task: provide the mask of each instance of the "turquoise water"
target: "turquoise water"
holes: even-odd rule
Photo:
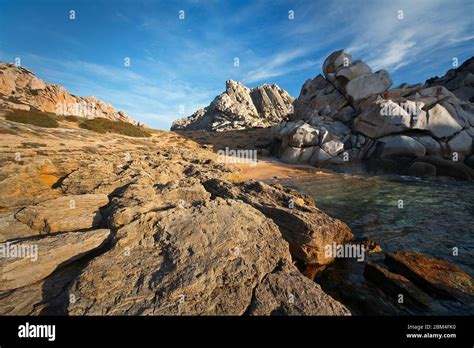
[[[374,177],[339,175],[295,179],[287,183],[303,192],[311,195],[315,198],[317,206],[326,213],[343,221],[349,225],[356,237],[364,237],[376,241],[386,251],[414,251],[447,260],[459,266],[474,276],[474,183],[457,181],[449,182],[433,182],[417,180],[412,178],[378,176]],[[458,256],[453,256],[453,248],[458,248]]]

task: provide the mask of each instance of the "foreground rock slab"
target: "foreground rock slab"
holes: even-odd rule
[[[68,313],[72,315],[224,315],[240,315],[248,313],[256,287],[282,263],[291,263],[288,245],[280,236],[277,226],[254,208],[240,201],[217,198],[194,207],[184,208],[178,207],[159,212],[151,212],[143,214],[132,222],[118,230],[116,243],[111,250],[97,257],[88,264],[69,290],[69,294],[76,297],[77,301],[68,305]],[[307,282],[301,274],[293,283],[296,288]],[[313,301],[313,313],[317,310]],[[314,283],[314,292],[319,289]],[[301,303],[311,301],[306,298]]]
[[[32,229],[46,233],[50,233],[62,231],[70,231],[93,228],[98,226],[102,219],[99,208],[105,206],[109,201],[107,195],[103,194],[87,194],[83,195],[73,195],[65,196],[36,205],[28,207],[18,212],[15,216],[17,220],[27,225]]]
[[[59,266],[63,266],[83,256],[87,253],[100,247],[103,243],[107,241],[110,235],[110,230],[106,229],[100,229],[86,232],[73,232],[44,237],[39,239],[0,244],[0,251],[2,254],[0,260],[0,291],[12,290],[28,285],[33,284],[47,277]]]

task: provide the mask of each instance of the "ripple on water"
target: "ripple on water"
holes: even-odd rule
[[[413,179],[409,177],[377,176],[369,177],[341,175],[319,177],[309,177],[291,180],[290,184],[315,198],[318,207],[330,215],[348,223],[356,237],[370,238],[380,244],[384,250],[392,252],[397,250],[421,252],[434,257],[445,259],[459,266],[472,275],[474,274],[474,184],[470,182],[433,182]],[[458,247],[459,255],[453,256],[453,247]]]

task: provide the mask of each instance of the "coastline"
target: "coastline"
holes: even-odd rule
[[[306,177],[321,176],[332,176],[337,174],[327,171],[325,171],[310,165],[300,164],[291,164],[285,163],[273,157],[260,157],[256,165],[251,165],[248,163],[236,163],[235,165],[239,170],[239,172],[230,174],[223,178],[229,181],[236,183],[240,183],[252,180],[262,181],[267,182],[276,179],[294,179]]]

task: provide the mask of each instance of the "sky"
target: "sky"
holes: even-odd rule
[[[199,108],[206,106],[219,94],[225,91],[225,81],[229,79],[241,81],[249,87],[275,83],[297,98],[304,82],[320,73],[323,61],[333,51],[344,49],[355,59],[364,60],[374,70],[387,69],[396,87],[403,82],[418,83],[436,75],[441,76],[458,61],[459,65],[474,54],[474,0],[408,0],[400,1],[378,0],[294,1],[272,0],[182,1],[162,0],[0,0],[0,62],[13,62],[19,57],[22,65],[47,82],[63,85],[73,94],[81,96],[94,95],[153,128],[168,130],[173,120],[190,115]]]

